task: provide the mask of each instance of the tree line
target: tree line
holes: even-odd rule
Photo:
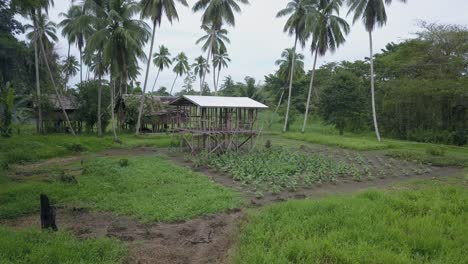
[[[372,32],[387,22],[386,8],[392,1],[374,0],[291,0],[276,16],[287,18],[284,31],[293,37],[293,46],[284,50],[276,63],[278,71],[265,77],[264,84],[260,85],[252,77],[246,77],[244,82],[236,82],[229,77],[220,81],[221,72],[231,62],[226,48],[230,42],[227,28],[235,26],[235,13],[241,13],[241,4],[248,4],[248,0],[198,0],[192,7],[193,13],[202,13],[201,28],[204,33],[196,42],[204,53],[191,63],[184,52],[172,56],[170,49],[162,44],[154,50],[157,29],[179,20],[178,9],[188,7],[186,0],[87,0],[71,5],[67,12],[60,14],[62,20],[57,24],[48,20],[48,10],[54,5],[52,0],[0,0],[0,53],[0,91],[5,99],[14,90],[17,105],[6,99],[0,102],[0,109],[10,109],[12,119],[19,120],[29,109],[20,105],[22,95],[33,94],[39,134],[43,132],[42,123],[43,93],[77,94],[81,105],[91,106],[81,100],[95,100],[89,123],[95,125],[100,137],[108,121],[112,122],[114,136],[117,141],[114,113],[115,100],[124,94],[133,93],[141,94],[134,130],[139,134],[146,94],[172,95],[177,78],[184,78],[183,90],[176,94],[230,95],[250,97],[267,102],[283,116],[283,131],[287,131],[294,118],[303,115],[301,132],[307,130],[308,116],[319,115],[324,122],[334,124],[342,134],[346,130],[368,130],[371,126],[379,141],[381,129],[386,136],[434,142],[457,143],[466,137],[466,52],[466,26],[421,23],[421,30],[416,37],[398,44],[390,43],[382,52],[374,54],[372,43]],[[352,62],[328,63],[316,69],[318,59],[329,52],[334,52],[344,44],[351,27],[339,13],[346,6],[353,23],[361,20],[369,34],[369,58]],[[57,41],[57,29],[69,42],[67,55],[62,61],[54,48]],[[170,68],[175,72],[171,88],[161,87],[156,89],[160,72]],[[309,72],[304,69],[304,55],[297,52],[299,46],[308,48],[314,64]],[[80,79],[77,90],[67,88],[68,81],[79,73]],[[13,18],[18,13],[30,21],[24,26]],[[156,67],[156,79],[149,80],[149,70],[152,62]],[[15,35],[27,31],[28,42],[16,40]],[[78,59],[70,54],[71,46],[76,46],[81,54]],[[136,79],[144,71],[145,78],[141,88]],[[140,69],[139,61],[146,62],[146,69]],[[146,43],[150,43],[148,52],[143,50]],[[88,67],[83,72],[83,63]]]

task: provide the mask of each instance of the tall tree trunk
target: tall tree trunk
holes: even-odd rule
[[[50,77],[52,83],[54,88],[55,93],[57,97],[57,101],[58,101],[66,120],[67,124],[69,127],[72,134],[73,135],[75,136],[76,135],[70,121],[59,95],[58,89],[55,83],[54,76],[53,78],[52,72],[50,68],[48,60],[43,43],[41,34],[40,36],[39,34],[39,38],[41,50],[43,54],[45,63]]]
[[[111,103],[111,123],[113,134],[113,138],[114,142],[118,141],[118,137],[117,135],[115,123],[114,104],[115,96],[114,98],[115,85],[115,81],[111,76],[111,83],[113,83],[114,84],[110,87]]]
[[[311,80],[310,82],[308,94],[306,108],[303,125],[301,132],[304,133],[306,128],[309,110],[311,97],[314,79],[316,66],[317,59],[318,55],[318,51],[316,49],[315,52],[313,65],[313,68],[311,74]]]
[[[216,68],[214,62],[214,55],[213,57],[213,63],[212,61],[213,67],[213,83],[215,92],[215,96],[219,95],[218,94],[217,86],[216,81]]]
[[[39,69],[38,38],[39,33],[37,27],[36,18],[34,13],[31,15],[33,16],[33,20],[34,30],[36,35],[34,41],[35,64],[36,85],[37,103],[38,113],[38,117],[37,132],[40,134],[44,132],[43,130],[42,111],[42,102],[41,97]]]
[[[283,128],[283,132],[286,132],[288,127],[288,123],[290,107],[292,92],[292,86],[294,75],[295,61],[296,49],[297,45],[298,37],[296,36],[294,45],[291,66],[290,79],[288,96],[287,107],[286,113],[284,126]]]
[[[176,81],[178,77],[178,74],[176,74],[176,76],[174,80],[170,91],[170,95],[172,95],[172,92]]]
[[[141,124],[141,118],[143,110],[146,90],[148,78],[150,66],[151,64],[151,58],[153,51],[154,42],[156,25],[157,21],[155,19],[153,22],[153,29],[151,42],[148,59],[145,77],[142,95],[140,99],[140,103],[138,116],[135,134],[138,135],[139,133],[140,128]]]
[[[221,67],[219,67],[218,70],[217,78],[216,83],[217,87],[219,87],[219,81],[220,77]]]
[[[373,54],[373,48],[372,33],[373,32],[369,31],[370,55],[370,69],[371,89],[372,110],[374,127],[376,136],[378,141],[381,142],[381,139],[378,127],[377,116],[376,112],[375,99],[375,94],[374,75]]]
[[[202,83],[202,79],[200,76],[200,96],[202,96],[202,92],[203,88],[202,89],[203,85]]]
[[[203,76],[201,83],[202,85],[200,87],[200,94],[202,93],[202,89],[205,82],[206,75],[210,66],[209,63],[211,57],[213,42],[214,37],[213,34],[210,42],[210,46],[208,50],[207,59],[207,69],[204,71]],[[213,67],[214,69],[214,64]]]
[[[65,73],[65,91],[64,89],[65,93],[67,90],[69,78],[69,73],[67,73],[69,72]],[[68,63],[70,59],[70,57],[71,43],[69,41],[68,45],[67,60]]]
[[[102,123],[101,110],[102,92],[102,84],[101,75],[99,72],[98,77],[99,86],[98,89],[98,102],[97,119],[97,123],[98,137],[102,137]]]
[[[159,75],[161,71],[162,70],[158,69],[157,75],[152,88],[152,92],[154,92],[155,87],[159,77]]]
[[[80,46],[79,50],[80,56],[80,80],[81,84],[83,81],[83,77],[82,64],[83,66],[82,60],[82,56],[83,58],[82,53],[82,49]]]
[[[280,107],[285,91],[285,89],[283,89],[283,90],[280,97],[276,108],[275,107],[275,111],[271,113],[270,122],[268,128],[270,129],[273,123],[273,120],[275,115],[278,111]]]

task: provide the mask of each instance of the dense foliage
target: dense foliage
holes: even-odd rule
[[[78,86],[78,92],[77,96],[79,104],[79,109],[78,111],[79,119],[84,121],[88,130],[91,132],[97,123],[97,118],[98,102],[97,97],[99,86],[101,86],[102,90],[102,110],[101,114],[102,122],[102,127],[106,128],[109,123],[110,117],[110,87],[107,85],[103,85],[96,81],[86,81]]]
[[[403,41],[398,44],[390,43],[379,53],[375,55],[377,112],[383,136],[420,141],[461,145],[466,144],[468,131],[468,80],[467,76],[468,66],[468,28],[456,25],[431,24],[420,22],[421,30],[416,34],[416,38]],[[364,60],[335,62],[322,65],[315,73],[314,89],[312,93],[312,115],[320,114],[327,123],[332,119],[336,120],[354,120],[344,125],[346,130],[370,130],[372,126],[369,83],[369,59]],[[288,84],[280,67],[277,73],[266,76],[262,94],[267,98],[269,105],[281,105],[279,111],[284,107],[284,87]],[[310,74],[304,74],[294,79],[292,105],[297,113],[304,113]],[[357,100],[353,106],[344,99],[344,95],[336,94],[341,96],[338,101],[330,100],[333,92],[342,89],[336,79],[345,74],[353,79],[356,85],[347,86],[348,94],[354,94],[353,100]],[[332,112],[338,114],[331,117]],[[341,110],[348,108],[349,112]],[[350,112],[355,116],[350,118]]]

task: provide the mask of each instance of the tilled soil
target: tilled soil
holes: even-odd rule
[[[70,231],[80,238],[112,237],[128,243],[129,255],[125,263],[144,263],[179,264],[192,263],[196,264],[209,263],[224,263],[228,255],[229,249],[236,235],[239,221],[245,214],[240,210],[228,212],[182,222],[172,223],[143,223],[133,218],[122,216],[117,216],[111,213],[103,212],[91,212],[81,209],[58,209],[57,214],[57,224],[59,229]],[[0,224],[20,229],[32,226],[40,227],[40,218],[39,213],[10,220],[2,220]]]
[[[398,160],[388,157],[381,153],[377,152],[359,152],[359,155],[369,163],[372,177],[364,177],[358,180],[349,175],[338,178],[336,182],[325,182],[309,186],[300,186],[295,190],[289,190],[285,189],[278,193],[264,192],[261,197],[257,196],[252,187],[233,180],[230,174],[206,167],[192,168],[192,163],[179,156],[169,155],[162,150],[161,154],[165,155],[170,159],[181,166],[191,168],[206,175],[211,179],[216,182],[241,192],[250,203],[251,207],[261,206],[267,204],[294,199],[317,198],[329,195],[344,193],[349,193],[371,188],[384,188],[390,186],[395,183],[405,181],[417,179],[432,179],[454,175],[461,172],[463,169],[456,167],[440,167],[420,164],[413,162]],[[353,155],[358,152],[355,151],[317,145],[309,145],[305,146],[301,146],[301,151],[330,156],[337,160],[343,160],[361,166],[354,159]]]

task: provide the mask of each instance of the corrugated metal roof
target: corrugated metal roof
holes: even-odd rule
[[[203,107],[213,107],[234,108],[254,108],[258,109],[269,108],[265,105],[250,98],[246,97],[233,97],[211,96],[199,96],[185,95],[181,97],[170,103],[176,105],[181,101],[185,99],[198,106]]]

